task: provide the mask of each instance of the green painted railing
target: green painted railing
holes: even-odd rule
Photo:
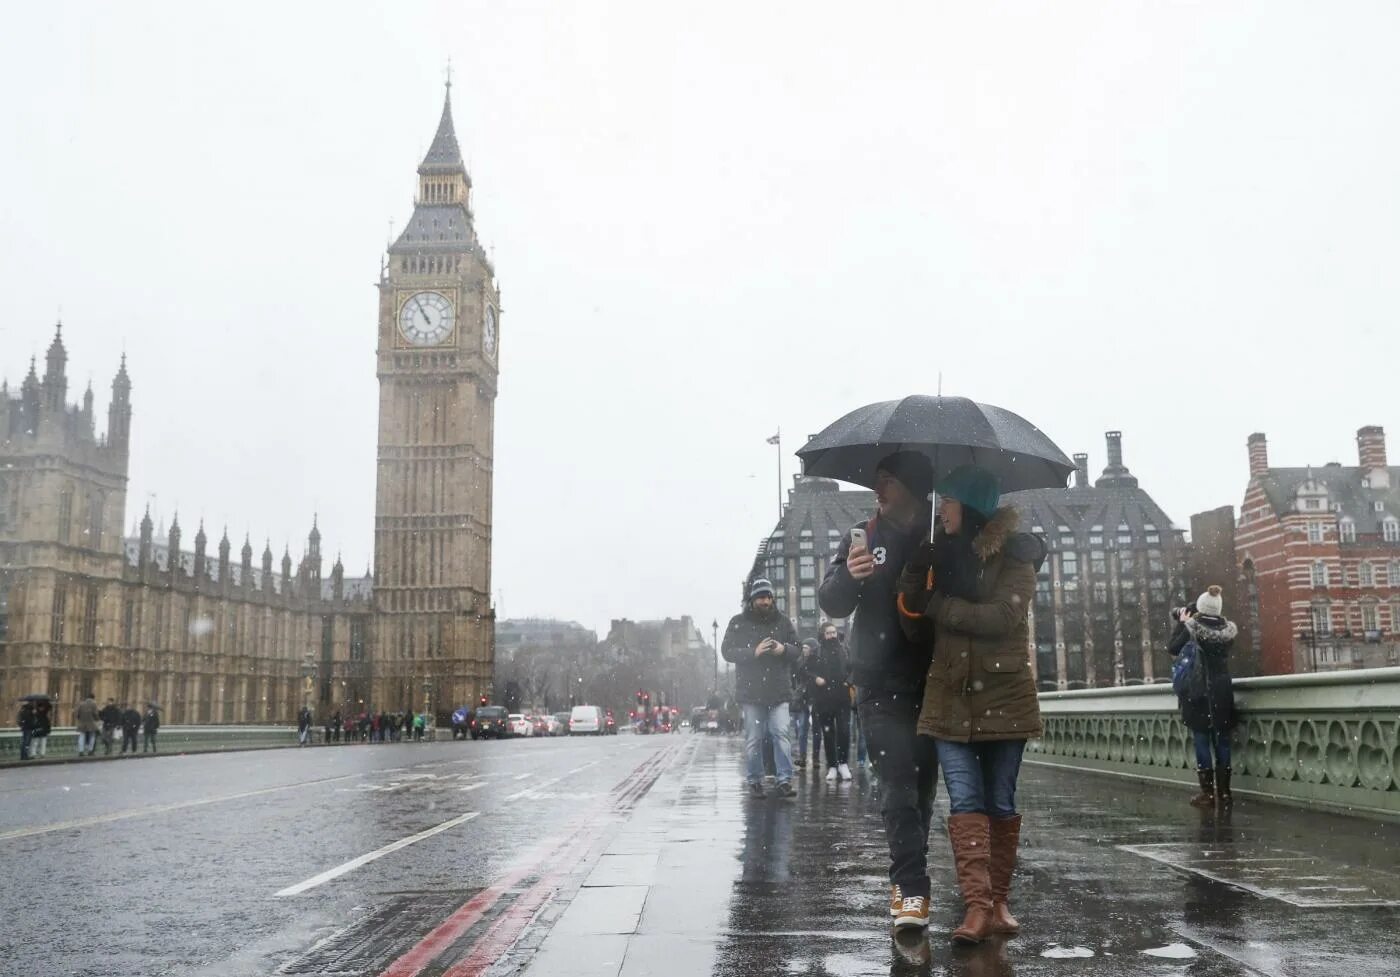
[[[1238,679],[1234,684],[1240,719],[1232,738],[1233,789],[1237,793],[1361,815],[1400,819],[1400,667],[1316,674]],[[1191,732],[1180,722],[1177,700],[1168,684],[1042,693],[1039,698],[1046,734],[1028,746],[1027,761],[1124,775],[1141,780],[1194,784],[1195,757]]]
[[[209,752],[292,746],[297,743],[297,729],[292,726],[179,726],[162,726],[157,735],[157,748],[162,753]],[[76,757],[77,733],[72,727],[54,729],[48,738],[47,759],[63,759]],[[0,763],[18,762],[20,758],[21,735],[16,728],[0,731]],[[121,740],[113,742],[112,756],[119,755],[121,748]],[[99,736],[95,755],[104,756],[104,748]],[[138,735],[137,752],[141,749],[141,739]]]

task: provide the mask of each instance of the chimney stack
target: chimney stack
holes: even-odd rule
[[[1390,485],[1384,428],[1380,426],[1366,426],[1358,430],[1357,437],[1359,464],[1372,488],[1388,489]]]
[[[1074,483],[1074,487],[1079,488],[1083,488],[1088,487],[1088,461],[1089,457],[1087,453],[1078,453],[1072,456],[1075,466]]]
[[[1267,440],[1264,433],[1256,432],[1248,436],[1249,473],[1251,477],[1260,477],[1267,473],[1269,466]]]
[[[1107,452],[1109,469],[1123,469],[1122,436],[1121,431],[1108,431],[1106,435]]]

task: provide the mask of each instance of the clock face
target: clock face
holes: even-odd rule
[[[497,313],[493,307],[487,304],[483,329],[483,349],[488,357],[494,357],[497,345]]]
[[[399,329],[404,338],[413,345],[424,346],[440,345],[452,334],[455,318],[455,311],[448,297],[434,291],[420,291],[410,295],[402,305],[399,314]]]

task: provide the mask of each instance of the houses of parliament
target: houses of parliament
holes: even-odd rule
[[[438,128],[421,165],[413,216],[390,247],[379,280],[376,369],[380,387],[373,570],[363,578],[347,577],[339,560],[327,572],[314,519],[299,559],[263,548],[257,560],[246,536],[236,554],[226,531],[213,543],[201,524],[189,538],[177,519],[158,538],[148,510],[135,537],[123,536],[135,390],[124,356],[112,382],[105,434],[99,435],[90,386],[79,403],[69,403],[66,339],[60,325],[48,349],[41,377],[33,360],[17,395],[0,387],[0,699],[12,703],[22,695],[47,692],[55,701],[58,723],[71,723],[76,702],[86,693],[136,705],[158,702],[166,723],[255,723],[291,721],[305,701],[318,717],[337,711],[450,709],[489,692],[494,660],[494,612],[490,603],[493,432],[500,328],[499,294],[493,268],[473,229],[471,186],[453,126],[449,83]]]

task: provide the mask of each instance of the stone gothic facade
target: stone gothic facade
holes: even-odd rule
[[[320,529],[314,523],[296,567],[288,550],[277,567],[269,545],[255,565],[250,539],[235,557],[226,530],[211,552],[203,525],[185,550],[178,518],[158,535],[147,512],[135,537],[123,537],[132,424],[132,385],[124,359],[114,379],[105,435],[98,436],[90,387],[79,404],[69,404],[61,326],[48,351],[42,380],[34,362],[17,395],[0,387],[0,699],[12,703],[21,695],[46,692],[56,700],[58,723],[68,724],[84,693],[135,705],[157,701],[168,724],[290,722],[304,701],[320,716],[373,709],[445,711],[490,693],[494,659],[494,610],[490,607],[491,489],[500,300],[493,269],[473,230],[468,177],[453,128],[449,90],[436,135],[420,168],[413,218],[390,250],[381,277],[376,359],[380,398],[373,575],[348,580],[338,559],[324,579]]]

